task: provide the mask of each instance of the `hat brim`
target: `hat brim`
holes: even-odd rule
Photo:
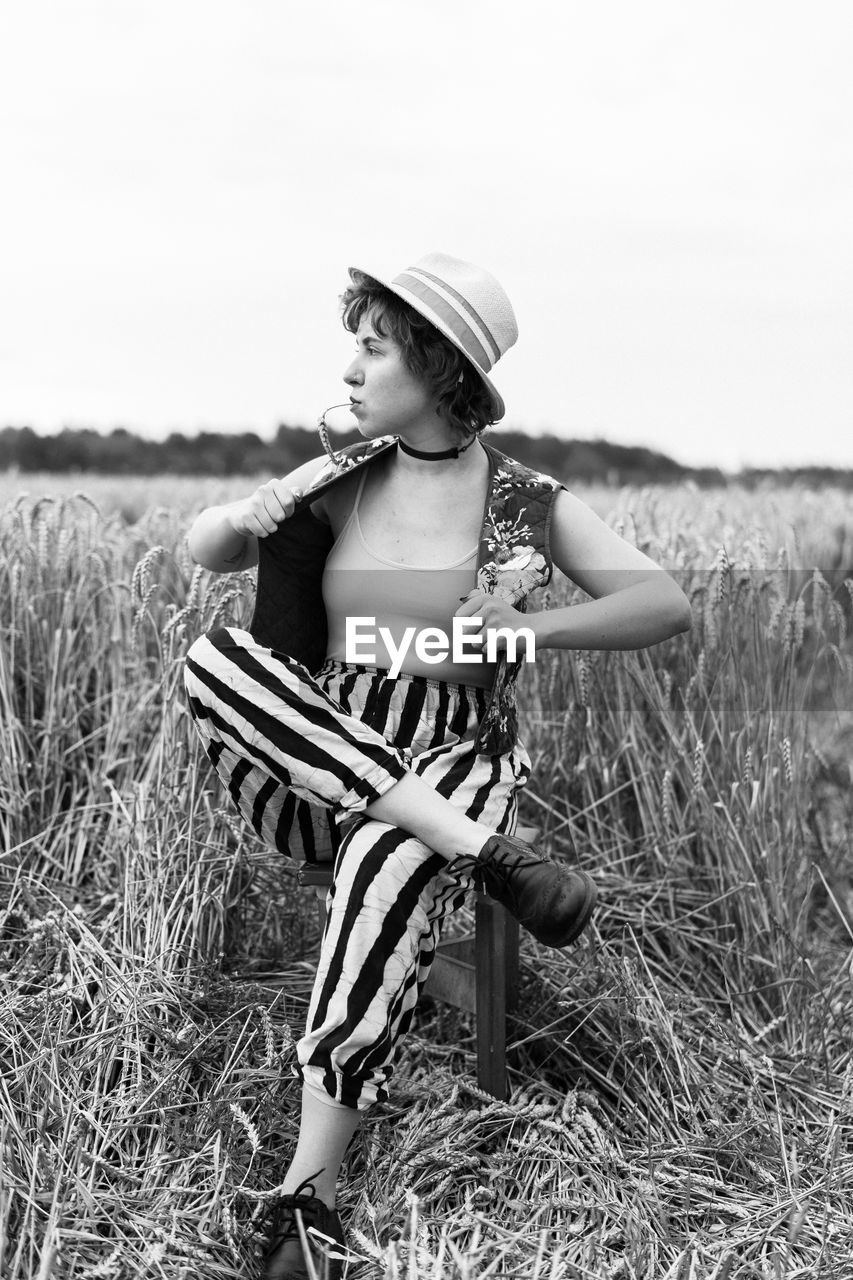
[[[485,385],[489,393],[493,415],[492,422],[499,422],[505,415],[505,404],[500,394],[487,374],[463,347],[454,333],[445,325],[415,297],[403,292],[390,281],[370,270],[360,267],[349,267],[349,272],[356,271],[375,280],[397,296],[436,328],[465,358],[475,370]]]

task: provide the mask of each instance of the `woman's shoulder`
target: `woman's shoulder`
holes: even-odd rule
[[[495,475],[498,487],[505,485],[512,487],[528,489],[534,488],[549,491],[554,491],[565,487],[561,481],[533,466],[509,455],[497,448],[490,442],[483,442],[486,448],[490,451],[495,469]]]
[[[340,528],[351,511],[355,496],[364,474],[363,469],[344,474],[335,484],[324,491],[311,505],[312,513],[336,530]]]
[[[342,470],[334,480],[311,505],[312,512],[331,526],[337,537],[350,514],[355,503],[357,494],[370,471],[372,485],[381,487],[387,477],[387,463],[389,450],[375,450],[359,458],[359,464],[347,470]]]
[[[337,453],[318,460],[321,464],[305,488],[302,502],[310,506],[313,513],[328,524],[329,496],[343,491],[344,495],[353,493],[352,482],[357,481],[369,464],[389,450],[394,441],[394,437],[383,437],[372,441],[360,441],[340,449]]]

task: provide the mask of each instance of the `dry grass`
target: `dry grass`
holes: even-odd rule
[[[643,654],[542,654],[526,676],[526,739],[535,765],[522,816],[541,825],[551,849],[595,870],[603,904],[593,929],[566,955],[524,941],[522,1011],[511,1026],[512,1102],[498,1104],[475,1087],[472,1025],[465,1017],[426,1003],[396,1073],[391,1101],[371,1115],[349,1153],[342,1206],[355,1259],[349,1277],[738,1280],[853,1276],[851,1120],[851,744],[850,540],[844,494],[700,494],[652,489],[600,496],[599,509],[680,574],[695,603],[693,632]],[[252,1275],[264,1218],[296,1131],[299,1086],[290,1073],[317,949],[312,899],[239,825],[200,758],[180,694],[181,659],[190,639],[219,618],[246,620],[252,581],[193,571],[182,538],[195,508],[228,494],[185,488],[129,525],[120,507],[73,497],[10,501],[0,515],[0,967],[4,976],[0,1030],[0,1272],[8,1280]],[[553,603],[572,597],[566,582],[554,584]]]

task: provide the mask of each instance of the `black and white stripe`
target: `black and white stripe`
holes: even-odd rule
[[[448,860],[402,829],[368,818],[363,809],[411,769],[470,817],[497,831],[514,829],[518,793],[529,775],[530,761],[521,743],[501,756],[478,755],[473,746],[488,691],[405,675],[394,678],[372,668],[327,661],[315,677],[295,660],[258,644],[247,631],[223,627],[196,641],[188,653],[185,676],[190,708],[213,766],[242,815],[270,845],[298,859],[335,860],[334,883],[305,1035],[297,1046],[299,1071],[307,1087],[327,1100],[362,1110],[386,1095],[396,1047],[409,1026],[447,916],[461,904],[470,887],[469,863]],[[342,833],[338,820],[352,819]]]

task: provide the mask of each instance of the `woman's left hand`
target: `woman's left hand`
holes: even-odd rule
[[[465,635],[465,645],[474,650],[486,651],[486,632],[504,628],[514,633],[525,626],[531,629],[529,615],[522,613],[498,595],[481,591],[476,591],[469,595],[455,612],[454,617],[478,617],[482,619],[482,629],[478,632],[472,630]],[[507,636],[499,633],[495,638],[496,650],[505,652],[507,648]]]

